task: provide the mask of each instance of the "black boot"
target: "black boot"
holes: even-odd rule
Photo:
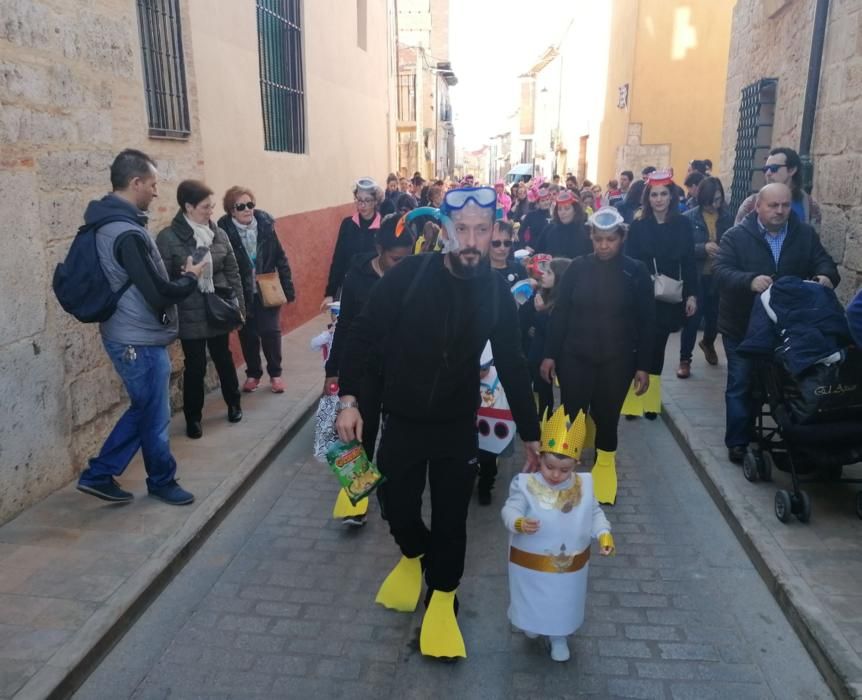
[[[232,423],[237,423],[241,421],[243,417],[243,413],[240,404],[236,404],[228,407],[228,421]]]

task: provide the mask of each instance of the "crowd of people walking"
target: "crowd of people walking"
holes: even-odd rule
[[[492,504],[499,457],[517,427],[526,451],[525,474],[513,481],[502,517],[510,533],[511,620],[527,634],[549,636],[554,660],[569,658],[565,638],[582,623],[590,538],[599,538],[602,555],[614,551],[609,524],[599,505],[616,503],[619,417],[655,419],[661,409],[661,379],[669,336],[680,332],[679,380],[691,378],[695,345],[708,365],[718,365],[717,336],[721,332],[727,366],[725,443],[730,461],[741,462],[753,435],[752,361],[739,350],[756,298],[779,277],[791,275],[831,288],[839,283],[837,267],[819,241],[820,207],[802,187],[800,157],[790,148],[775,148],[762,169],[767,184],[732,213],[709,160],[692,160],[681,187],[670,170],[623,171],[604,188],[568,175],[565,180],[479,183],[470,174],[458,183],[389,174],[383,187],[367,176],[353,184],[354,211],[339,226],[320,309],[339,309],[324,370],[324,392],[340,394],[336,431],[343,441],[359,440],[387,479],[378,500],[402,556],[379,590],[377,602],[396,610],[415,609],[425,577],[427,611],[419,640],[423,654],[450,659],[467,654],[457,626],[457,590],[464,568],[467,512],[478,476],[478,502]],[[130,406],[78,480],[78,490],[114,503],[134,498],[117,481],[139,448],[143,451],[149,494],[175,506],[191,503],[195,497],[179,485],[168,439],[170,362],[167,347],[179,338],[183,356],[182,395],[187,437],[200,439],[208,354],[216,368],[229,422],[243,420],[242,395],[259,389],[265,367],[273,393],[283,393],[280,310],[296,298],[290,266],[271,215],[259,207],[252,189],[236,184],[225,191],[218,221],[214,191],[199,180],[178,183],[174,219],[153,240],[146,228],[146,212],[157,192],[157,165],[141,151],[125,150],[111,165],[112,192],[88,207],[84,221],[95,233],[97,260],[117,307],[100,324],[105,349],[130,396]],[[527,586],[551,596],[562,590],[559,574],[570,576],[573,614],[563,619],[530,598]],[[364,524],[369,502],[349,503],[340,493],[332,514],[353,527]],[[479,448],[477,408],[484,402],[495,417],[495,449]],[[228,341],[237,329],[247,377],[241,386]],[[430,484],[432,517],[428,528],[420,512],[427,479]],[[595,447],[593,464],[580,464],[584,447]]]

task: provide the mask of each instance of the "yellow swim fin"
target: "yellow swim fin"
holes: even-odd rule
[[[421,593],[422,572],[421,567],[421,557],[410,558],[403,556],[386,578],[378,591],[375,602],[387,608],[403,612],[411,612],[415,610]]]
[[[363,498],[354,506],[351,502],[345,489],[341,488],[339,492],[333,508],[332,517],[339,520],[348,517],[361,515],[365,515],[368,510],[368,498]]]
[[[597,449],[596,452],[596,462],[592,470],[595,497],[599,503],[614,505],[617,493],[617,478],[615,460],[615,453]]]
[[[455,598],[455,591],[445,592],[433,590],[423,621],[420,634],[420,650],[423,655],[433,657],[453,659],[457,657],[466,658],[466,651],[464,641],[454,612]]]
[[[650,383],[648,389],[642,397],[643,403],[644,412],[661,413],[661,379],[660,375],[655,375],[651,374],[649,377]]]

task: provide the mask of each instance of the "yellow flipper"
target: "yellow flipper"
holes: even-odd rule
[[[403,556],[384,581],[378,591],[375,602],[387,608],[403,612],[413,612],[416,608],[420,597],[422,576],[420,557],[410,558]]]
[[[586,414],[586,433],[583,447],[586,449],[595,447],[596,426],[594,421],[591,416],[592,415]]]
[[[621,410],[621,414],[632,416],[643,416],[644,410],[644,396],[636,396],[633,384],[630,387]]]
[[[647,392],[641,397],[643,401],[644,412],[661,413],[661,379],[660,375],[654,375],[649,375],[650,383]]]
[[[342,488],[339,492],[333,508],[332,517],[339,520],[349,516],[365,515],[368,510],[368,498],[363,498],[354,506],[351,502],[347,494],[346,490]]]
[[[455,591],[445,592],[434,590],[424,617],[420,634],[420,650],[423,655],[441,658],[452,658],[461,657],[466,658],[466,651],[464,641],[454,612],[455,596]]]
[[[615,452],[609,452],[598,449],[596,451],[596,462],[592,470],[594,491],[598,503],[614,505],[617,493],[617,478],[615,460]]]

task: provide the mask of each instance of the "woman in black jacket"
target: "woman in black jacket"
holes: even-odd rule
[[[526,183],[521,182],[514,185],[512,189],[512,196],[513,204],[508,217],[512,223],[521,225],[524,218],[531,208],[528,196],[528,189]]]
[[[563,277],[551,319],[541,370],[542,378],[549,383],[557,376],[560,384],[562,404],[573,421],[581,410],[588,413],[595,424],[596,461],[593,471],[595,493],[601,503],[614,503],[616,495],[615,453],[617,448],[617,425],[626,394],[632,384],[637,395],[642,395],[648,388],[654,329],[655,307],[649,273],[642,263],[622,254],[625,231],[622,216],[614,209],[606,206],[589,219],[594,253],[572,261]]]
[[[563,257],[572,259],[591,253],[592,247],[588,233],[585,226],[586,216],[579,202],[573,193],[567,190],[561,190],[557,196],[552,222],[544,229],[535,246],[535,252],[548,254],[554,257]]]
[[[227,234],[237,258],[247,307],[246,324],[238,331],[246,367],[247,378],[243,386],[243,392],[254,392],[258,387],[263,373],[260,356],[261,348],[266,359],[272,393],[283,393],[280,315],[281,307],[264,307],[255,279],[258,274],[277,272],[287,302],[295,301],[295,292],[288,260],[275,231],[274,220],[267,212],[257,209],[253,192],[245,187],[233,186],[224,194],[223,205],[226,213],[219,221],[219,225]]]
[[[384,197],[383,191],[372,178],[360,178],[355,184],[353,191],[356,209],[356,213],[342,220],[333,253],[324,299],[321,304],[321,310],[325,310],[327,306],[338,294],[346,274],[351,265],[354,256],[360,253],[374,252],[374,241],[375,231],[380,228],[381,217],[378,211]]]
[[[653,421],[660,409],[660,376],[663,369],[666,344],[670,334],[681,329],[686,318],[696,314],[697,278],[691,222],[679,213],[679,196],[670,174],[661,170],[650,174],[644,193],[642,217],[632,222],[626,245],[626,255],[644,263],[651,274],[664,276],[665,280],[682,281],[681,290],[676,299],[656,300],[656,321],[652,360],[649,367],[651,387],[649,398],[644,400],[642,407],[636,401],[624,411],[631,416],[643,415]]]
[[[722,234],[733,226],[733,216],[726,207],[723,186],[718,178],[708,177],[700,182],[697,195],[697,206],[683,214],[692,224],[695,255],[697,261],[699,280],[696,313],[687,319],[682,330],[680,342],[680,361],[677,376],[684,379],[690,376],[693,351],[701,321],[704,325],[703,337],[699,344],[709,365],[717,365],[718,359],[714,344],[717,334],[719,290],[713,276],[713,262],[718,253]]]
[[[375,284],[385,274],[413,252],[414,238],[406,229],[396,237],[396,227],[400,217],[396,214],[385,217],[375,234],[375,252],[360,254],[354,257],[352,265],[344,279],[339,313],[325,369],[326,377],[324,387],[325,394],[332,385],[338,383],[339,369],[346,340],[351,324],[362,310]],[[360,408],[363,424],[363,445],[369,459],[373,460],[378,432],[382,398],[382,367],[369,367],[363,378],[363,401]],[[368,506],[367,498],[359,502],[355,507],[351,506],[345,494],[340,494],[332,515],[349,525],[358,526],[364,524]],[[380,358],[374,357],[371,361],[380,364]],[[380,487],[377,496],[381,496]]]

